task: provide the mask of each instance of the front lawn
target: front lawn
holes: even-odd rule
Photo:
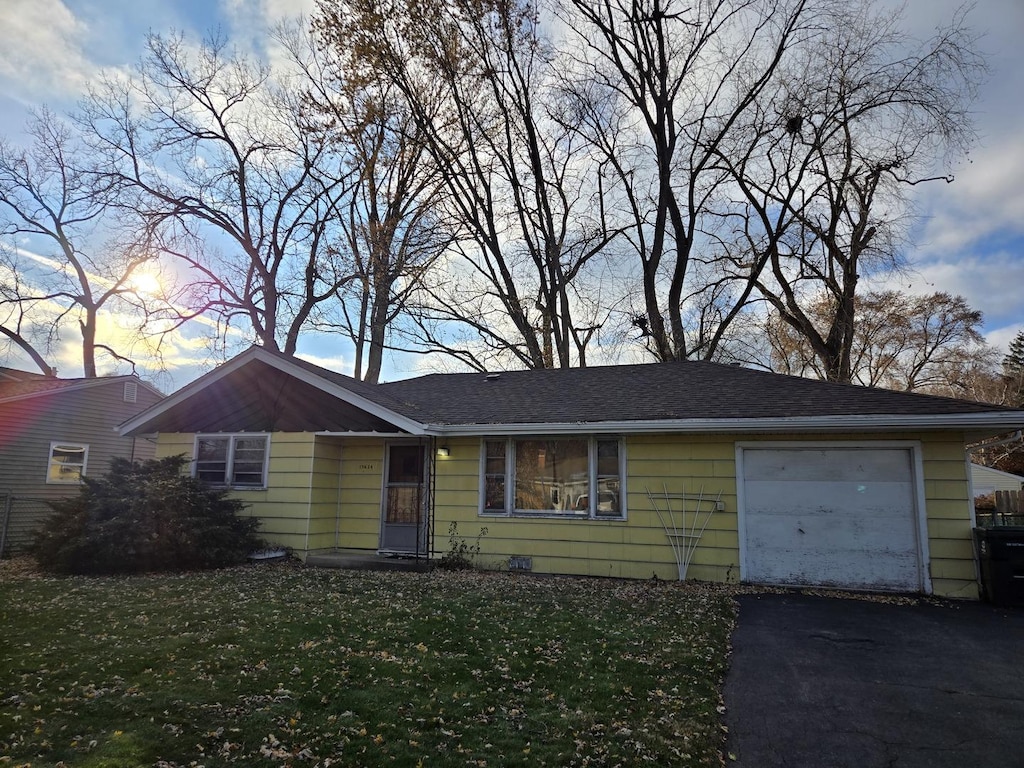
[[[510,766],[719,765],[724,733],[719,722],[720,691],[735,608],[728,590],[706,585],[538,577],[468,572],[418,574],[322,570],[289,565],[261,565],[200,574],[121,578],[46,578],[7,573],[0,580],[0,765],[120,767],[253,765],[336,766]]]

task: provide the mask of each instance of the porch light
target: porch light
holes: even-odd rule
[[[450,454],[450,449],[446,444],[437,448],[437,455],[440,457],[448,457]]]

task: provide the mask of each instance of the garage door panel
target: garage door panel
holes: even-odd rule
[[[760,516],[754,526],[748,527],[747,538],[748,542],[759,547],[797,547],[797,542],[803,542],[798,548],[806,550],[821,548],[833,552],[858,551],[880,551],[894,548],[905,549],[905,542],[909,533],[906,521],[892,516],[877,515],[870,518],[828,511],[816,511],[796,515],[774,514]]]
[[[839,482],[858,480],[869,480],[875,482],[905,482],[911,471],[910,453],[902,449],[838,449],[830,448],[817,450],[790,449],[772,450],[751,450],[744,453],[744,475],[749,480],[777,480]]]
[[[913,489],[909,482],[897,483],[861,482],[847,483],[802,481],[796,490],[789,481],[748,481],[746,485],[748,496],[748,509],[756,513],[775,514],[820,513],[857,513],[864,516],[879,517],[893,517],[893,509],[906,510],[912,508],[914,496]]]
[[[743,451],[744,491],[745,579],[762,583],[837,586],[880,589],[919,590],[921,569],[918,543],[914,467],[909,449],[821,449],[748,449]]]
[[[900,552],[882,553],[871,550],[830,554],[782,548],[774,551],[777,560],[751,563],[752,567],[773,573],[772,583],[794,585],[807,585],[862,589],[907,591],[916,589],[918,569],[916,557]],[[765,552],[763,557],[768,558],[772,554]]]

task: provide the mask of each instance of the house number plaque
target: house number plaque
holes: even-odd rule
[[[362,463],[358,465],[360,470],[369,471],[374,471],[376,467],[374,463]]]

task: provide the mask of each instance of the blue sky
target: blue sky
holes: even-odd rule
[[[964,296],[970,305],[985,312],[987,339],[1002,349],[1024,325],[1024,57],[1024,3],[1019,0],[980,0],[970,17],[993,70],[975,108],[980,139],[968,162],[960,164],[953,184],[936,183],[915,188],[917,210],[922,217],[913,234],[913,245],[907,255],[914,268],[893,281],[892,287],[922,294],[940,290]],[[103,68],[129,69],[141,54],[146,32],[176,29],[196,38],[216,28],[239,47],[267,56],[266,27],[285,16],[312,11],[313,0],[0,0],[0,134],[17,139],[30,107],[46,103],[59,112],[72,106],[89,80]],[[960,0],[907,0],[905,14],[909,31],[925,37],[939,20],[951,17]],[[174,389],[186,383],[201,370],[181,359],[175,374],[158,382],[164,389]],[[301,350],[344,372],[351,366],[333,353]],[[394,378],[409,374],[412,364],[392,361],[384,376]],[[78,375],[73,369],[62,369],[62,375]]]

